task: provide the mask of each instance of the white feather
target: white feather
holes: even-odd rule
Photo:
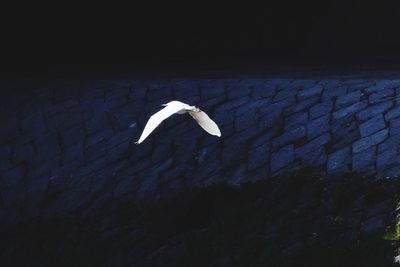
[[[166,119],[172,115],[180,111],[182,111],[191,108],[188,105],[178,101],[172,101],[165,105],[165,108],[162,109],[158,112],[152,115],[148,121],[139,139],[136,143],[139,144],[144,141],[159,124]]]
[[[221,135],[220,129],[219,128],[215,122],[211,119],[209,117],[206,113],[200,110],[198,111],[189,111],[189,113],[197,122],[202,128],[210,134],[213,135],[220,137]]]
[[[179,101],[172,101],[164,105],[162,105],[166,107],[151,116],[146,125],[139,139],[135,144],[140,144],[152,133],[154,129],[166,119],[172,115],[176,113],[181,114],[189,112],[189,113],[197,122],[202,128],[210,134],[220,137],[221,133],[217,125],[214,121],[210,119],[208,115],[194,106],[190,106],[186,104]]]

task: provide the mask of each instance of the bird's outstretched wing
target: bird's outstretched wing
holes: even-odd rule
[[[206,113],[200,110],[201,111],[189,111],[189,113],[197,122],[202,128],[210,134],[213,135],[220,137],[221,135],[220,129],[219,128],[215,122],[211,119],[209,117]]]
[[[167,105],[167,106],[151,116],[146,125],[139,139],[135,144],[139,144],[144,141],[159,124],[166,119],[172,115],[183,109],[186,109],[188,106],[185,104],[177,101],[173,101],[176,102],[171,105]]]

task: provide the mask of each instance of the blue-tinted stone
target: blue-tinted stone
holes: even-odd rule
[[[113,130],[109,128],[106,128],[87,137],[86,138],[85,142],[87,147],[88,146],[94,145],[100,142],[108,140],[113,134]]]
[[[109,127],[106,114],[102,111],[98,111],[93,118],[85,122],[85,126],[87,134],[92,134],[106,127]],[[77,125],[77,127],[82,127],[79,125]]]
[[[215,111],[216,113],[229,111],[233,109],[242,105],[246,104],[250,99],[249,97],[243,97],[241,98],[240,98],[226,102],[220,105],[216,106]]]
[[[330,127],[329,122],[329,115],[325,115],[325,116],[313,120],[308,122],[307,125],[307,135],[309,140],[310,140],[322,134],[323,133],[328,131]]]
[[[265,105],[267,106],[263,106],[259,108],[259,113],[260,117],[269,116],[269,114],[274,113],[282,111],[280,110],[271,108],[271,105]]]
[[[207,108],[209,107],[213,107],[217,105],[223,104],[223,103],[225,100],[225,95],[220,95],[222,96],[218,96],[211,99],[203,100],[200,99],[198,103],[196,105],[201,109]]]
[[[355,103],[359,101],[361,92],[360,91],[356,91],[349,94],[338,96],[336,102],[335,101],[336,110],[338,110],[345,107]]]
[[[234,119],[234,113],[232,112],[219,112],[221,113],[217,113],[212,119],[216,122],[218,126],[223,126],[228,125],[233,123]]]
[[[62,161],[63,163],[70,162],[76,160],[78,160],[82,161],[84,157],[83,152],[83,147],[82,143],[77,143],[63,149],[62,154]]]
[[[36,179],[29,179],[27,182],[27,192],[28,196],[37,195],[43,194],[47,189],[49,182],[49,176],[47,175],[41,175],[43,176],[38,176],[34,178]]]
[[[327,155],[324,147],[319,147],[305,154],[296,154],[296,157],[301,159],[302,164],[305,166],[313,166],[313,167],[325,165],[327,160]]]
[[[292,88],[287,88],[289,89],[286,89],[279,91],[278,92],[273,98],[274,103],[275,102],[279,102],[285,99],[289,98],[294,100],[295,98],[296,90]]]
[[[173,152],[171,144],[158,144],[160,145],[156,145],[151,157],[151,161],[154,163],[157,163],[165,160],[171,156]]]
[[[133,184],[138,178],[135,176],[128,176],[124,177],[118,181],[116,186],[113,191],[113,196],[118,198],[125,194],[132,193],[134,192],[134,184]]]
[[[258,107],[255,105],[251,105],[255,102],[251,101],[247,103],[246,104],[241,106],[236,109],[235,113],[236,117],[240,116],[249,112],[251,112],[256,116],[258,116]],[[263,99],[262,99],[260,100],[265,100]]]
[[[312,97],[313,96],[319,96],[321,93],[323,89],[321,85],[314,85],[314,86],[307,88],[302,89],[298,94],[298,97],[300,100]]]
[[[104,140],[99,142],[98,142],[95,144],[85,147],[85,153],[84,151],[85,157],[85,158],[87,161],[91,161],[101,157],[105,157],[106,153],[106,141]]]
[[[373,81],[359,80],[355,81],[351,80],[348,82],[343,84],[348,86],[348,92],[352,92],[360,90],[364,90],[372,85],[373,85],[374,82]]]
[[[168,98],[172,97],[172,94],[171,85],[167,83],[161,83],[159,84],[150,84],[145,97],[146,97],[147,102],[151,102],[159,100],[164,98]]]
[[[311,120],[312,119],[317,118],[324,115],[328,113],[332,110],[333,106],[333,102],[331,101],[325,101],[320,104],[315,105],[314,107],[310,108],[309,112]]]
[[[394,80],[380,80],[376,81],[376,84],[374,84],[366,88],[366,92],[370,93],[379,92],[386,89],[394,89],[398,87],[399,87],[398,81]]]
[[[346,147],[333,153],[329,155],[328,156],[327,169],[328,173],[346,172],[350,170],[349,169],[348,163],[349,164],[351,160],[350,152],[350,147]]]
[[[342,118],[352,113],[354,113],[358,111],[367,107],[367,104],[364,102],[359,102],[345,108],[343,108],[333,113],[334,120],[335,119],[337,119]]]
[[[92,107],[88,105],[81,105],[70,108],[68,111],[69,117],[70,122],[65,126],[68,127],[71,125],[77,124],[77,123],[86,121],[92,118],[94,114]]]
[[[113,109],[124,105],[127,104],[129,99],[128,92],[124,90],[118,93],[115,93],[110,96],[106,96],[106,98],[104,104],[104,109]]]
[[[336,86],[332,88],[326,88],[323,93],[322,96],[323,101],[327,101],[332,99],[332,98],[346,94],[347,90],[348,89],[344,86]]]
[[[381,114],[385,112],[387,110],[391,108],[392,104],[391,100],[387,102],[385,102],[370,106],[365,109],[358,112],[357,113],[357,119],[361,121],[363,121],[373,117],[379,114]]]
[[[77,125],[72,127],[61,131],[60,135],[61,137],[61,143],[63,147],[71,146],[73,144],[84,141],[85,133],[83,126],[84,125],[79,124]]]
[[[108,149],[107,154],[107,161],[109,162],[113,162],[119,160],[125,156],[127,156],[127,152],[130,144],[129,140],[124,142],[123,142]]]
[[[250,151],[249,150],[248,163],[248,170],[250,170],[250,171],[258,168],[263,165],[267,163],[269,159],[269,153],[270,153],[268,144],[264,144],[260,146]]]
[[[178,86],[180,87],[174,87],[174,94],[177,99],[190,99],[194,97],[199,97],[199,89],[197,88],[186,87],[182,87]]]
[[[129,124],[130,126],[133,121],[137,122],[136,121],[137,118],[135,112],[139,107],[138,107],[134,104],[130,103],[132,104],[124,105],[124,106],[117,109],[115,109],[111,112],[106,112],[108,120],[115,131],[124,131],[129,129]]]
[[[396,107],[388,111],[385,115],[385,120],[388,121],[389,121],[395,118],[400,117],[400,106]]]
[[[301,101],[293,105],[286,107],[284,111],[284,114],[287,115],[293,114],[302,111],[306,112],[305,110],[313,106],[319,102],[319,97],[312,97]]]
[[[399,134],[393,135],[392,136],[392,132],[390,136],[383,142],[378,145],[378,153],[381,153],[394,147],[396,147],[400,145],[400,136]]]
[[[272,153],[271,158],[271,172],[275,172],[284,167],[288,165],[294,161],[294,147],[293,145],[289,145],[282,148],[278,151],[274,153]]]
[[[135,137],[134,133],[136,133],[136,131],[134,130],[126,130],[128,131],[123,131],[115,133],[113,136],[108,139],[107,144],[108,148],[111,148],[124,142]]]
[[[385,101],[391,99],[394,93],[394,90],[392,89],[384,89],[377,91],[377,92],[370,95],[369,98],[369,103],[373,104],[376,103]]]
[[[357,153],[362,151],[381,142],[383,142],[388,136],[389,129],[384,129],[371,135],[363,138],[353,143],[353,153]]]
[[[223,146],[222,155],[222,164],[225,166],[231,166],[245,159],[247,155],[246,152],[246,140],[244,139],[240,140],[234,139],[233,138],[231,142],[229,139],[227,143],[226,141]]]
[[[58,141],[57,135],[54,133],[46,135],[45,135],[40,138],[38,138],[35,142],[37,157],[43,160],[51,159],[52,158],[59,154],[60,154],[61,150]]]
[[[329,134],[325,134],[318,137],[306,144],[300,147],[296,148],[296,154],[300,155],[302,154],[306,154],[318,149],[330,141],[330,137]]]
[[[299,126],[304,125],[307,123],[307,113],[301,112],[299,113],[298,113],[285,117],[285,131],[288,130],[292,129]]]
[[[375,152],[376,148],[377,147],[373,146],[359,153],[357,153],[353,154],[352,163],[352,169],[353,171],[362,172],[370,172],[374,170],[375,162],[376,158],[376,154]]]
[[[283,133],[282,135],[272,140],[272,146],[275,150],[275,148],[291,143],[294,143],[299,140],[305,137],[306,135],[306,128],[303,126],[302,126]]]
[[[395,165],[399,165],[400,163],[400,159],[398,149],[397,147],[392,147],[382,152],[378,152],[377,159],[377,167],[378,171],[381,171],[385,169],[390,166]]]
[[[265,111],[269,112],[273,110],[273,111],[280,110],[281,110],[294,104],[295,102],[295,97],[293,96],[294,97],[290,97],[277,102],[274,102],[268,105],[268,107],[262,108],[260,110],[261,112],[265,112]]]
[[[255,110],[250,109],[248,112],[240,116],[235,119],[235,130],[237,131],[241,131],[250,127],[257,124],[258,120],[258,118],[257,114]]]
[[[274,87],[268,86],[266,84],[262,83],[260,84],[254,85],[252,91],[252,97],[258,98],[257,97],[263,98],[272,97],[275,93],[276,92]]]
[[[40,136],[46,132],[46,127],[42,113],[34,113],[25,118],[21,120],[21,128],[23,136],[24,141],[30,141],[39,136]]]
[[[225,98],[225,86],[220,86],[216,87],[210,86],[206,86],[208,87],[202,87],[201,90],[201,98],[202,100],[206,100],[217,97],[224,96]]]
[[[78,168],[73,172],[72,173],[71,177],[81,177],[90,175],[104,168],[107,164],[106,157],[101,157],[97,159]]]
[[[8,187],[18,186],[16,185],[22,184],[25,172],[25,167],[21,165],[20,165],[18,166],[17,166],[12,169],[2,173],[2,174],[0,177],[1,180],[0,180],[2,184]]]
[[[267,113],[260,118],[259,121],[259,129],[262,130],[273,128],[278,125],[281,119],[281,111],[277,110],[279,111],[272,111],[269,113]]]
[[[31,143],[24,143],[26,144],[16,145],[14,148],[14,152],[12,158],[13,163],[19,163],[25,160],[29,159],[34,156],[34,151],[33,144]]]
[[[137,86],[137,87],[132,86],[132,87],[129,94],[128,98],[130,102],[143,102],[147,91],[148,90],[144,87],[146,86],[141,87]]]
[[[395,118],[390,121],[390,135],[396,135],[400,134],[400,118]]]
[[[248,85],[232,85],[234,86],[229,86],[226,92],[227,92],[227,98],[229,99],[233,99],[241,97],[248,96],[250,92]]]
[[[377,116],[359,125],[361,137],[364,137],[372,134],[384,128],[385,128],[385,123],[382,115]]]
[[[304,89],[311,88],[318,85],[316,80],[309,80],[299,79],[295,79],[290,82],[290,84],[284,86],[287,87],[298,89]]]

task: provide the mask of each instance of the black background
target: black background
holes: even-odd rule
[[[395,2],[376,1],[372,3],[364,1],[322,1],[314,3],[281,0],[279,1],[264,1],[262,5],[253,5],[249,3],[231,3],[224,6],[202,2],[188,2],[184,5],[160,4],[155,2],[139,6],[133,2],[128,6],[106,5],[102,6],[98,3],[92,6],[66,5],[31,7],[25,6],[3,11],[1,38],[1,69],[3,74],[26,74],[75,71],[130,71],[173,68],[218,67],[222,68],[233,65],[254,65],[261,66],[272,62],[297,63],[320,62],[327,64],[339,64],[355,62],[373,62],[397,63],[400,52],[399,9]]]

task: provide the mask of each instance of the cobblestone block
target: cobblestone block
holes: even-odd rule
[[[337,173],[350,171],[349,164],[350,162],[351,164],[351,152],[350,147],[346,147],[333,153],[328,155],[327,170],[329,174]]]
[[[360,101],[360,97],[361,93],[360,91],[356,91],[349,94],[342,95],[337,97],[335,105],[336,110],[338,110],[345,107],[353,104],[359,101]]]
[[[321,93],[323,89],[321,85],[318,84],[308,88],[305,88],[299,91],[297,97],[298,95],[298,99],[301,100],[315,96],[319,96]]]
[[[271,155],[271,172],[275,172],[284,167],[288,165],[294,161],[294,147],[291,143],[290,145],[283,147],[279,150]]]
[[[295,128],[299,126],[306,125],[307,123],[307,113],[301,112],[288,116],[286,116],[285,121],[285,131]]]
[[[357,113],[357,119],[361,121],[364,121],[383,113],[388,110],[392,107],[392,101],[388,101],[386,102],[385,102],[373,105],[366,108],[358,112]]]
[[[400,117],[400,107],[396,107],[388,111],[385,115],[385,120],[387,121],[391,121],[392,119]]]
[[[251,110],[251,108],[248,112],[240,116],[235,119],[235,130],[239,132],[248,128],[251,126],[256,125],[258,122],[258,117],[256,112],[255,114],[255,110]]]
[[[299,102],[291,106],[285,108],[284,113],[286,115],[295,114],[293,113],[302,112],[300,111],[305,112],[310,108],[315,105],[319,102],[319,98],[317,97],[312,97],[307,99],[306,99]]]
[[[325,116],[313,120],[308,122],[307,125],[307,136],[309,140],[310,140],[322,134],[323,133],[328,132],[330,127],[329,122],[329,115],[325,115]]]
[[[333,102],[331,101],[323,101],[322,103],[318,104],[317,104],[313,107],[311,107],[309,111],[310,119],[314,119],[327,114],[331,112],[333,107]]]
[[[266,164],[269,160],[269,155],[270,151],[269,148],[269,144],[264,144],[260,146],[250,151],[249,150],[248,163],[248,170],[253,170],[258,168]]]
[[[382,115],[379,115],[363,123],[359,125],[361,137],[365,137],[374,133],[386,127],[385,124],[384,120]]]
[[[389,100],[393,97],[394,93],[394,90],[392,89],[384,89],[379,91],[378,91],[370,95],[368,99],[370,104],[378,103],[379,102],[383,102]]]
[[[232,85],[234,86],[229,86],[226,91],[227,98],[229,99],[229,100],[247,96],[249,96],[250,92],[250,89],[248,85]]]
[[[352,170],[358,172],[370,173],[375,170],[375,166],[374,162],[376,161],[376,148],[377,147],[373,146],[359,153],[357,153],[353,154],[352,159]]]
[[[274,96],[276,92],[275,88],[267,85],[268,84],[263,83],[259,83],[261,84],[254,85],[252,89],[252,93],[251,96],[255,98],[266,98]]]
[[[272,140],[272,145],[273,149],[274,149],[287,144],[292,143],[292,144],[306,137],[306,128],[303,126],[301,126],[284,133],[280,136]]]
[[[333,113],[333,118],[335,119],[339,119],[344,117],[352,113],[354,113],[367,107],[367,104],[364,102],[358,102],[354,104],[345,108],[340,109]]]
[[[358,153],[368,148],[378,144],[379,143],[384,141],[388,136],[388,129],[384,129],[382,130],[377,132],[369,136],[363,138],[353,144],[353,153]]]

